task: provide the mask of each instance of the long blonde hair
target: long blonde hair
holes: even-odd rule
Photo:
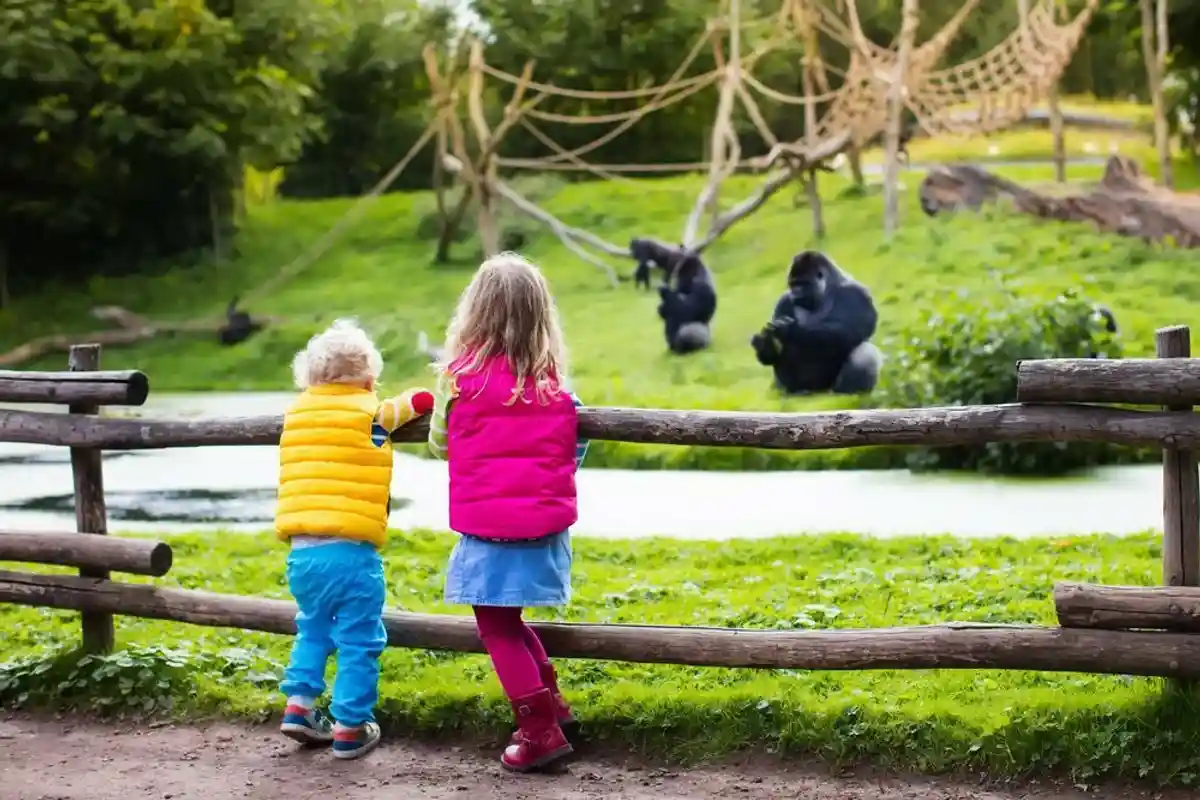
[[[477,371],[490,359],[503,355],[515,375],[516,385],[510,404],[523,396],[527,381],[532,380],[538,401],[543,404],[563,390],[567,379],[567,355],[558,312],[546,280],[538,268],[520,255],[512,252],[504,252],[485,260],[461,295],[453,317],[448,327],[443,358],[435,368],[451,377]]]

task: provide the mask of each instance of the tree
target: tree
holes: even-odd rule
[[[8,245],[12,290],[23,290],[40,280],[100,272],[122,272],[151,259],[207,245],[232,217],[232,194],[245,160],[267,167],[293,157],[316,123],[305,107],[320,62],[323,38],[334,13],[327,0],[259,0],[254,3],[205,3],[194,0],[147,2],[124,0],[11,0],[0,7],[0,136],[5,154],[0,171],[0,236]]]
[[[1168,42],[1168,0],[1140,0],[1141,18],[1141,37],[1147,80],[1154,117],[1154,135],[1159,157],[1162,184],[1170,189],[1174,184],[1169,131],[1163,92],[1163,81],[1167,66]]]

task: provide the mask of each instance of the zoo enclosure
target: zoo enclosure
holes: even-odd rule
[[[798,449],[891,445],[956,446],[992,442],[1083,441],[1162,446],[1164,486],[1163,587],[1135,587],[1059,584],[1053,589],[1059,627],[961,623],[877,629],[788,631],[610,624],[534,623],[553,656],[706,666],[809,669],[980,668],[1071,671],[1200,679],[1200,508],[1196,451],[1200,451],[1200,358],[1190,358],[1190,332],[1185,326],[1156,332],[1157,359],[1061,359],[1018,362],[1018,403],[961,407],[797,413],[758,413],[595,408],[580,410],[581,433],[593,439],[646,443]],[[0,570],[0,602],[81,611],[84,649],[103,652],[114,647],[114,614],[294,635],[295,604],[287,601],[118,582],[109,578],[112,571],[161,577],[171,569],[172,552],[163,541],[107,537],[101,451],[210,446],[277,445],[282,418],[262,417],[183,422],[99,417],[100,405],[142,405],[150,388],[142,372],[99,372],[99,345],[80,345],[71,349],[68,372],[0,372],[0,402],[67,404],[69,414],[0,409],[0,442],[69,446],[73,473],[77,532],[43,533],[0,531],[0,560],[78,567],[79,576]],[[384,617],[391,646],[483,653],[472,618],[389,611]],[[420,422],[397,431],[397,442],[422,441],[428,429]],[[1160,410],[1131,410],[1094,404],[1158,405]]]

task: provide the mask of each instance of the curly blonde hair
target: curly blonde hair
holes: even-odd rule
[[[352,319],[338,319],[328,328],[310,339],[305,349],[297,353],[293,360],[292,368],[296,388],[302,390],[313,386],[329,384],[368,385],[378,381],[383,369],[382,356],[366,332]]]
[[[460,297],[447,331],[445,352],[434,368],[450,377],[479,370],[490,359],[503,355],[516,376],[516,386],[510,404],[523,396],[527,381],[532,380],[538,401],[543,404],[563,390],[567,379],[567,354],[558,312],[545,277],[535,265],[516,253],[503,252],[484,261]]]

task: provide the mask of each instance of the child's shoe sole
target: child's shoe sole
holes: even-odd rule
[[[541,770],[552,765],[566,765],[575,757],[575,751],[569,743],[563,747],[549,753],[533,762],[519,766],[511,764],[502,757],[500,761],[503,768],[511,773],[523,774]]]
[[[323,733],[303,724],[282,723],[280,727],[280,733],[299,743],[309,745],[327,745],[332,743],[333,739],[332,733]]]
[[[339,749],[335,746],[332,750],[332,753],[335,758],[346,760],[361,758],[377,748],[381,741],[381,735],[377,725],[371,724],[369,729],[367,740],[354,749]]]

